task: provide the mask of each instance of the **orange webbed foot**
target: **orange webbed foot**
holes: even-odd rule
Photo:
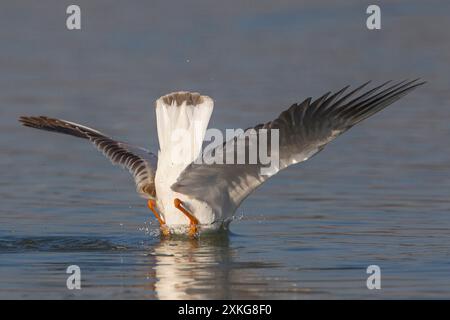
[[[153,212],[156,218],[160,224],[160,228],[161,232],[164,236],[166,236],[170,235],[170,231],[165,222],[161,217],[157,211],[156,208],[156,203],[154,200],[150,199],[147,203],[148,208]]]
[[[198,226],[199,222],[197,218],[187,210],[183,207],[183,204],[181,200],[175,197],[174,202],[175,207],[179,210],[189,219],[190,223],[189,231],[188,233],[190,237],[194,237],[197,234],[198,230]]]

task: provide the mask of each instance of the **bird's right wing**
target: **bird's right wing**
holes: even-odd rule
[[[291,165],[307,160],[319,152],[330,142],[356,124],[376,113],[424,83],[415,80],[407,82],[401,82],[383,89],[389,82],[357,95],[367,83],[342,96],[349,86],[333,94],[328,93],[312,102],[310,97],[299,104],[294,104],[288,109],[280,114],[278,118],[250,129],[203,155],[201,161],[196,161],[188,166],[181,174],[171,189],[207,203],[215,210],[224,210],[229,213],[234,211],[247,196],[270,177],[279,171]],[[278,129],[279,137],[279,148],[272,153],[270,157],[278,156],[280,162],[272,171],[262,174],[262,169],[267,165],[262,163],[260,158],[256,164],[222,164],[212,163],[207,159],[212,159],[219,153],[225,160],[231,154],[231,159],[236,159],[234,154],[236,146],[243,142],[245,146],[245,153],[248,157],[250,149],[256,150],[261,157],[259,150],[261,144],[250,141],[260,141],[262,129],[267,129],[269,145],[272,137],[271,130]],[[252,140],[252,135],[258,138]],[[271,147],[266,147],[269,152]]]
[[[27,117],[23,116],[18,120],[25,126],[55,132],[62,133],[86,139],[93,143],[113,164],[121,166],[129,170],[135,180],[137,192],[143,197],[149,199],[155,198],[155,191],[154,178],[156,170],[157,160],[157,156],[145,149],[114,140],[96,130],[68,121],[41,116],[37,117]]]

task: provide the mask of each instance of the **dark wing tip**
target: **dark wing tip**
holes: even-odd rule
[[[22,116],[17,120],[24,126],[42,130],[61,133],[82,138],[88,138],[90,134],[99,135],[100,133],[95,131],[92,129],[77,124],[54,118],[50,118],[45,116]]]
[[[21,124],[25,126],[34,128],[38,128],[42,127],[45,122],[47,118],[48,117],[40,116],[20,116],[18,120]]]
[[[407,86],[419,86],[424,84],[428,82],[423,80],[419,77],[412,80],[408,79],[406,79],[396,84],[398,85],[402,85],[406,87]],[[418,82],[419,81],[421,82]]]
[[[407,92],[413,89],[423,85],[427,83],[427,81],[419,81],[423,79],[419,78],[415,78],[417,79],[409,80],[405,80],[396,85],[398,85],[403,84],[399,87],[397,87],[397,91],[398,90],[402,89],[401,92]]]
[[[420,77],[415,79],[411,82],[416,82],[420,80],[420,81],[419,83],[415,83],[415,86],[419,86],[423,85],[427,83],[428,82],[424,80],[423,81]]]

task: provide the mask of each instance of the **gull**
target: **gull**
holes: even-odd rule
[[[145,149],[113,139],[97,130],[73,122],[42,116],[23,116],[18,119],[24,126],[75,136],[89,141],[113,163],[128,169],[134,179],[138,194],[147,200],[147,205],[159,222],[161,233],[166,236],[173,234],[187,234],[192,237],[198,236],[201,231],[227,229],[237,209],[246,197],[273,175],[291,165],[305,161],[322,150],[327,144],[352,127],[388,106],[425,82],[416,79],[411,81],[404,81],[393,84],[389,81],[370,89],[364,89],[370,81],[350,91],[348,86],[334,93],[329,92],[315,100],[308,98],[300,103],[295,103],[273,120],[247,129],[229,140],[210,149],[202,149],[202,145],[213,109],[214,102],[210,97],[194,92],[181,91],[168,94],[156,100],[156,115],[159,146],[158,156]],[[265,165],[259,160],[254,163],[235,164],[207,163],[195,160],[201,158],[210,158],[217,154],[225,155],[233,151],[236,142],[244,142],[245,150],[249,152],[248,133],[253,132],[259,138],[261,131],[278,129],[278,149],[273,152],[278,157],[279,161],[275,169],[263,174],[261,170]],[[172,138],[176,132],[182,132],[177,142]]]

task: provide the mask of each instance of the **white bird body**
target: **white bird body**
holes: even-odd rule
[[[227,226],[236,210],[245,198],[270,177],[291,165],[307,160],[319,152],[330,142],[353,126],[376,113],[424,83],[414,80],[385,87],[388,82],[356,96],[367,83],[344,95],[348,86],[332,94],[328,93],[313,101],[309,98],[298,104],[294,104],[275,119],[248,129],[243,133],[211,150],[202,150],[202,145],[214,105],[212,98],[195,93],[177,92],[163,96],[156,101],[157,130],[160,148],[157,157],[145,149],[114,140],[96,130],[68,121],[45,117],[22,117],[18,120],[26,126],[70,135],[89,140],[113,162],[126,168],[133,175],[138,193],[148,200],[148,205],[159,221],[163,233],[185,233],[187,226],[190,234],[199,230],[214,230]],[[270,131],[275,129],[279,132],[279,149],[272,152],[278,157],[279,162],[269,174],[261,174],[261,168],[265,168],[264,162],[238,164],[204,163],[194,161],[199,158],[210,159],[218,154],[228,155],[234,151],[235,143],[244,142],[246,154],[253,145],[247,139],[250,134],[260,138],[263,131]]]
[[[160,149],[158,153],[158,164],[155,177],[156,198],[158,208],[166,224],[174,232],[183,229],[191,223],[174,205],[174,199],[180,199],[187,210],[191,212],[195,212],[195,216],[203,227],[217,228],[221,225],[213,222],[217,220],[222,221],[221,213],[213,211],[207,203],[172,190],[172,185],[176,183],[180,175],[200,154],[204,138],[214,106],[213,100],[208,97],[186,92],[175,92],[159,98],[156,102],[156,116]]]
[[[174,175],[165,175],[166,170],[157,170],[155,178],[155,185],[157,197],[156,204],[167,226],[175,230],[177,227],[189,226],[189,220],[183,215],[182,215],[174,205],[174,199],[180,199],[183,203],[184,207],[191,212],[195,212],[196,217],[202,226],[219,227],[212,224],[215,224],[216,218],[221,218],[220,214],[215,213],[209,205],[205,202],[197,200],[184,194],[173,191],[170,187],[176,182],[172,182]]]

